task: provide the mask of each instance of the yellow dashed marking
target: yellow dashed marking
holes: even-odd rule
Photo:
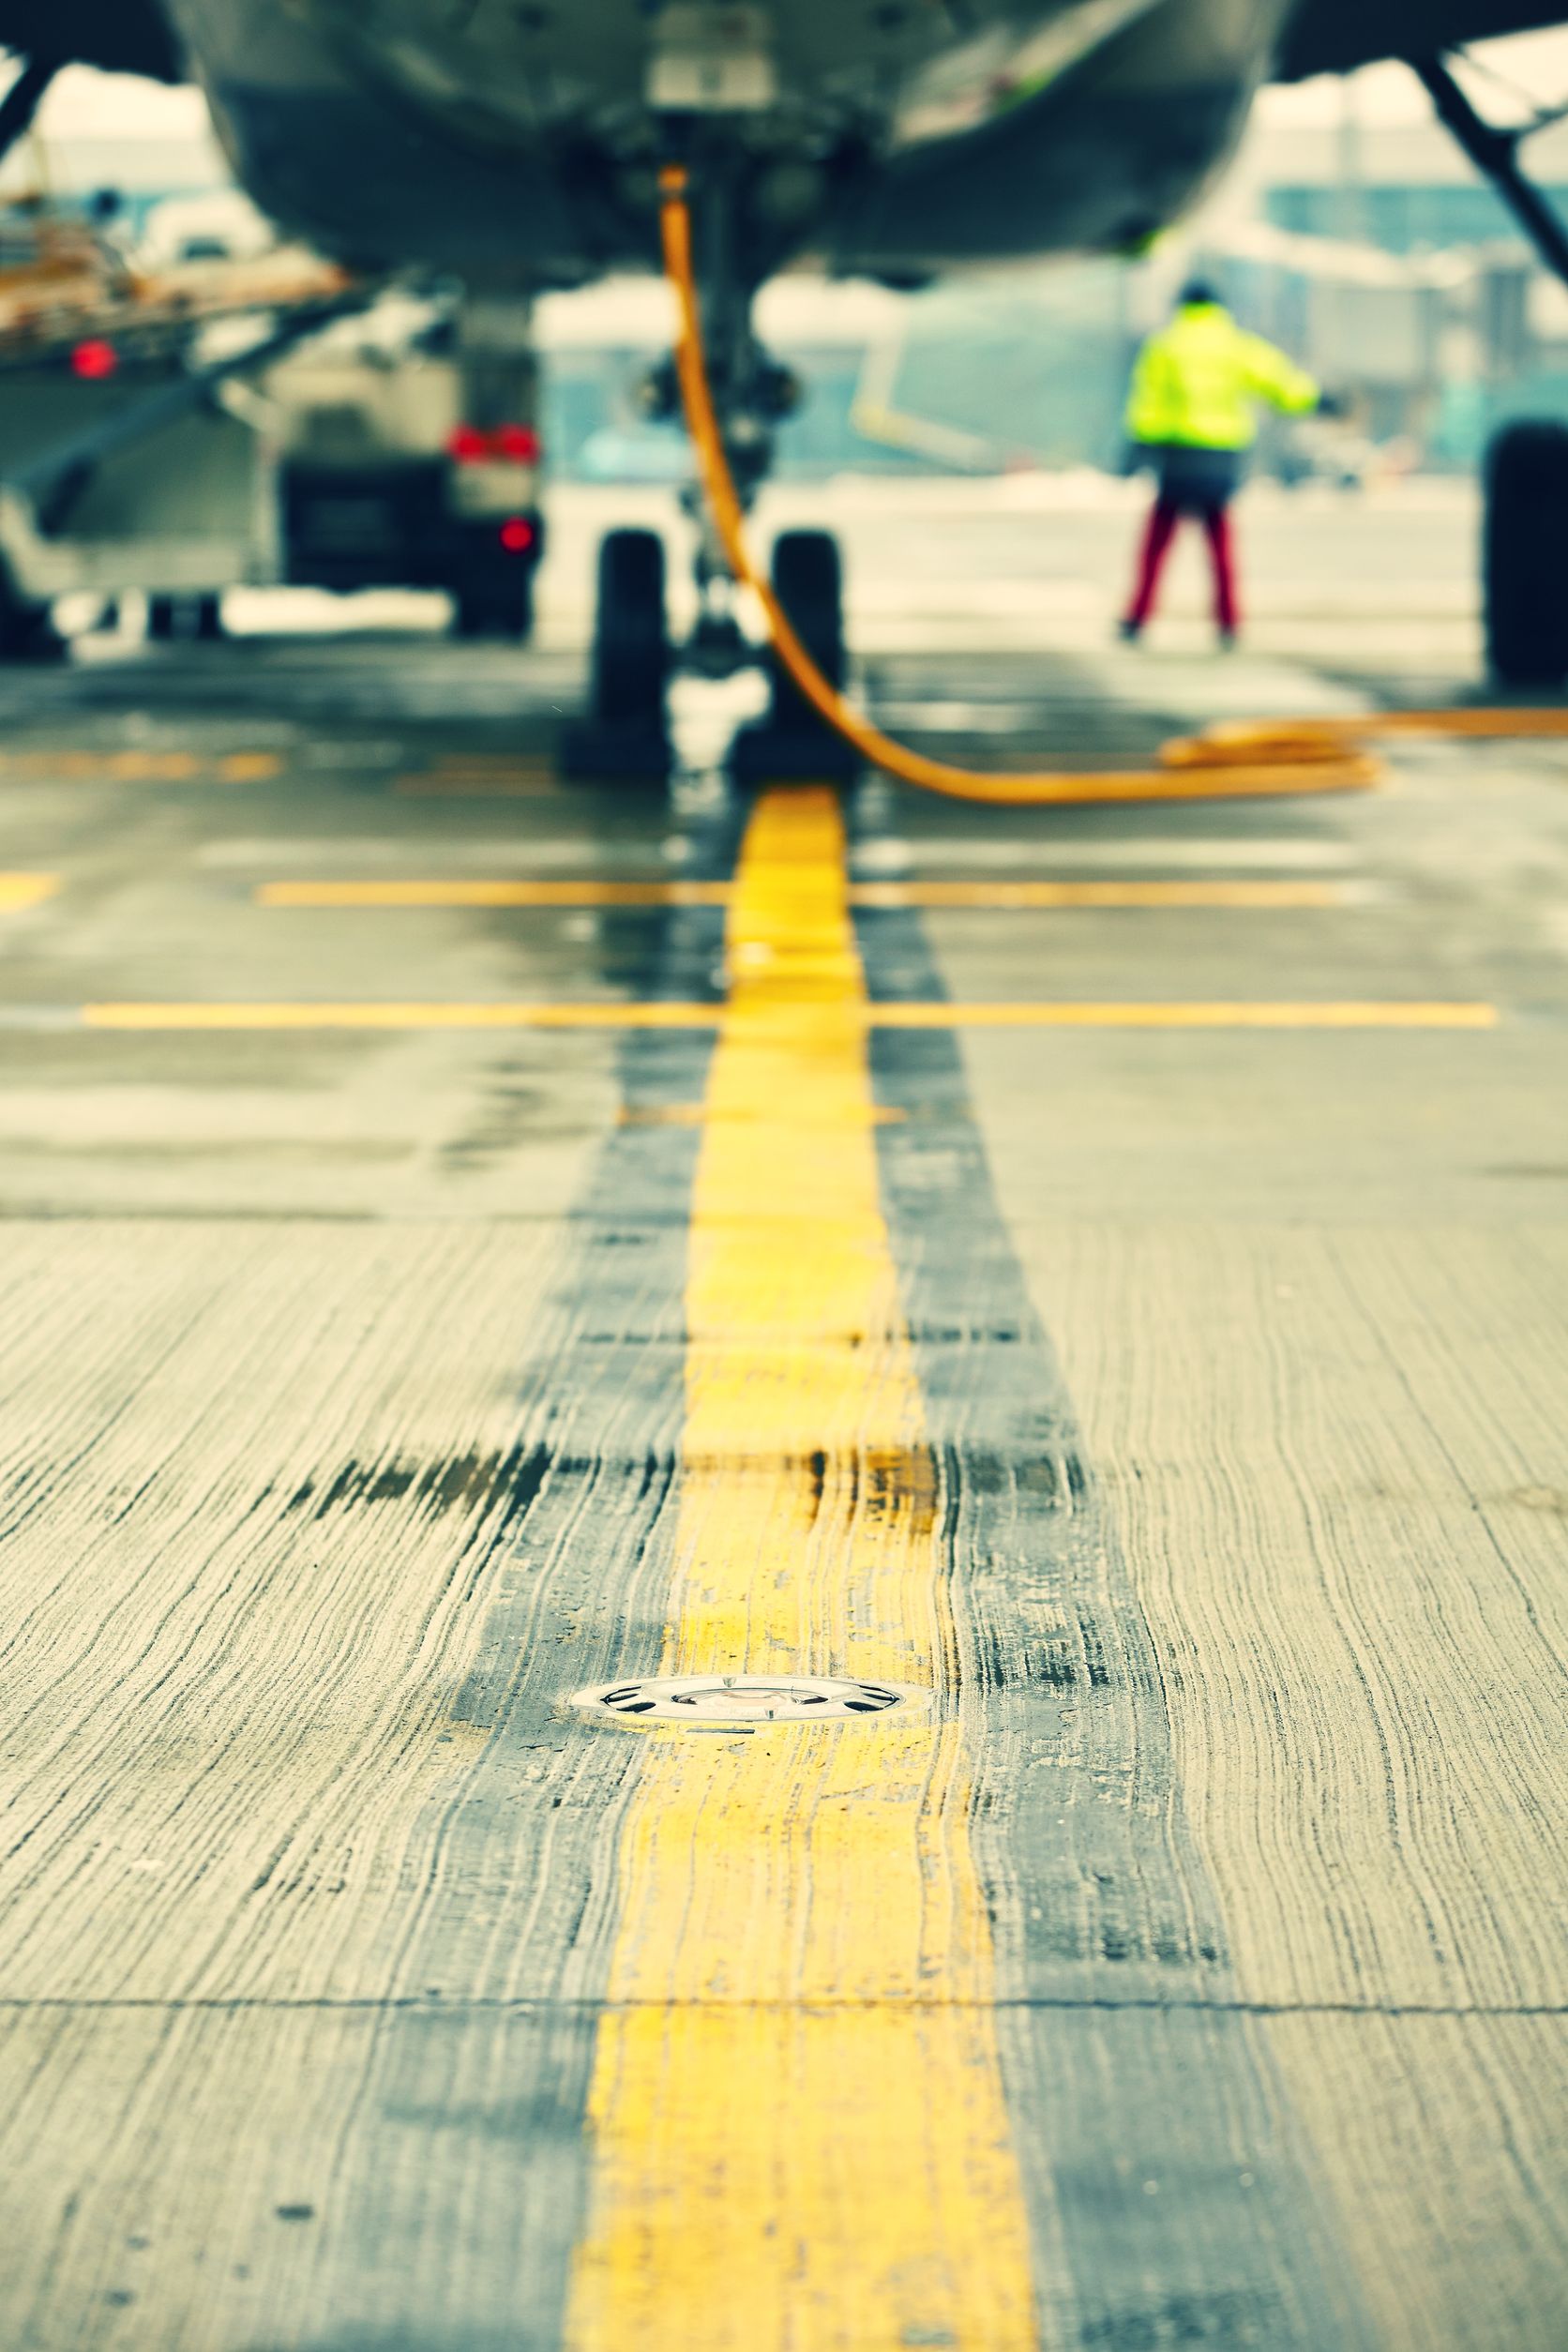
[[[20,872],[0,872],[0,911],[20,911],[38,905],[53,895],[59,886],[59,877],[51,874]]]
[[[257,887],[255,903],[268,907],[329,908],[529,908],[716,906],[729,902],[728,884],[688,882],[591,882],[460,881],[387,882],[277,882]]]
[[[0,780],[45,783],[243,783],[265,780],[279,773],[282,763],[279,755],[268,752],[241,752],[213,758],[177,750],[125,750],[113,752],[38,749],[0,754]]]
[[[875,1006],[871,1018],[878,1028],[1073,1027],[1334,1029],[1488,1029],[1498,1024],[1498,1008],[1487,1003],[1309,1002],[1218,1002],[933,1003],[914,1003]]]
[[[391,1002],[262,1003],[104,1002],[83,1005],[79,1016],[85,1026],[131,1030],[355,1029],[365,1030],[718,1028],[724,1020],[723,1008],[711,1004],[650,1002],[638,1003],[422,1003]],[[1500,1021],[1498,1007],[1487,1003],[1356,1002],[1240,1003],[1046,1002],[965,1004],[951,1003],[856,1003],[852,1018],[862,1030],[1016,1027],[1351,1029],[1491,1029]]]
[[[1036,882],[1003,883],[897,882],[851,885],[848,904],[869,910],[952,908],[981,911],[1195,909],[1237,910],[1320,909],[1344,902],[1338,884],[1311,882]],[[723,882],[601,881],[438,880],[266,882],[256,889],[254,901],[261,906],[306,908],[492,908],[722,906],[730,903],[731,888]]]
[[[1021,2190],[999,2073],[988,1922],[968,1837],[968,1745],[961,1723],[924,1721],[716,1740],[656,1733],[648,1737],[620,1845],[618,1921],[590,2097],[595,2167],[565,2331],[572,2352],[798,2352],[941,2342],[965,2352],[1033,2352],[1038,2342]],[[691,1227],[683,1481],[663,1672],[817,1670],[940,1686],[953,1642],[936,1483],[878,1189],[864,986],[846,903],[841,818],[831,793],[764,796],[747,833],[729,925],[733,986],[714,1057]]]
[[[556,1029],[715,1028],[721,1016],[716,1005],[653,1003],[124,1003],[105,1002],[82,1007],[84,1025],[96,1028],[191,1030],[255,1029],[260,1030],[363,1029],[373,1030],[525,1028]]]
[[[850,892],[852,905],[869,909],[957,909],[988,911],[1196,909],[1251,911],[1325,908],[1344,902],[1344,890],[1329,882],[1217,881],[1027,881],[978,883],[929,882],[859,884]]]
[[[279,755],[264,752],[243,752],[225,756],[217,762],[218,773],[222,781],[236,783],[268,780],[278,775],[283,766]]]

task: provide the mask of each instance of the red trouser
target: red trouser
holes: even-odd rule
[[[1230,636],[1239,626],[1229,510],[1223,503],[1194,508],[1161,494],[1151,512],[1140,554],[1137,584],[1126,620],[1141,628],[1153,611],[1163,569],[1178,526],[1184,514],[1195,514],[1204,527],[1210,549],[1214,572],[1214,615],[1219,629]]]

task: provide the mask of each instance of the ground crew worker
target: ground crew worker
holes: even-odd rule
[[[1195,279],[1182,289],[1171,323],[1145,341],[1136,364],[1125,422],[1129,440],[1156,473],[1157,493],[1144,536],[1132,600],[1120,629],[1126,640],[1138,639],[1153,611],[1164,565],[1181,519],[1194,516],[1203,524],[1213,560],[1215,619],[1222,645],[1234,644],[1239,620],[1229,507],[1241,477],[1243,457],[1256,436],[1256,405],[1261,400],[1289,415],[1306,415],[1326,405],[1316,381],[1267,340],[1241,329],[1207,282]]]

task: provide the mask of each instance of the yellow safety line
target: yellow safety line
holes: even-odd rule
[[[131,1031],[324,1030],[470,1030],[528,1028],[545,1030],[711,1029],[722,1026],[723,1009],[715,1004],[654,1002],[627,1003],[398,1003],[102,1002],[83,1005],[78,1016],[83,1027]],[[945,1002],[858,1003],[852,1018],[861,1030],[1065,1026],[1195,1028],[1493,1028],[1500,1018],[1497,1007],[1485,1002],[1319,1001],[1286,1002],[1028,1002],[969,1003]]]
[[[143,750],[102,752],[39,750],[0,754],[0,779],[41,782],[237,783],[267,780],[278,774],[283,762],[278,754],[247,751],[209,758],[188,752]]]
[[[59,878],[53,874],[22,872],[0,872],[0,911],[22,911],[41,903],[55,893],[59,885]]]
[[[747,833],[729,927],[733,982],[712,1066],[691,1230],[683,1477],[664,1671],[835,1671],[937,1687],[943,1706],[922,1720],[708,1741],[681,1731],[648,1735],[619,1853],[619,1916],[591,2086],[592,2200],[573,2274],[566,2338],[571,2352],[880,2352],[924,2342],[972,2352],[1034,2352],[1038,2340],[1021,2189],[999,2072],[988,1922],[969,1838],[966,1735],[942,1691],[954,1636],[940,1548],[940,1500],[879,1193],[866,1043],[868,1010],[847,909],[842,823],[831,794],[815,788],[761,800]]]
[[[1028,881],[980,883],[931,882],[861,884],[851,888],[851,903],[862,909],[959,909],[983,911],[1195,909],[1232,910],[1319,909],[1342,903],[1345,893],[1337,883],[1318,882],[1211,881],[1131,882]]]
[[[1342,902],[1344,892],[1334,882],[1224,881],[893,882],[851,885],[848,903],[867,910],[957,909],[993,912],[1174,909],[1251,910],[1319,909]],[[453,880],[272,882],[256,886],[253,902],[267,908],[384,909],[726,906],[731,895],[729,883],[702,882]]]
[[[621,907],[718,906],[728,904],[731,889],[726,883],[688,882],[555,882],[449,880],[445,881],[334,882],[274,882],[258,886],[253,897],[260,906],[309,908]]]
[[[1352,1029],[1488,1029],[1498,1025],[1498,1008],[1483,1002],[1066,1002],[977,1003],[901,1003],[875,1005],[869,1017],[877,1029],[1016,1027]]]
[[[674,355],[684,411],[711,518],[733,577],[754,593],[763,610],[773,652],[807,702],[867,761],[906,783],[952,797],[997,805],[1068,805],[1106,802],[1141,802],[1364,789],[1378,780],[1377,762],[1348,751],[1326,759],[1320,751],[1297,763],[1287,751],[1279,760],[1246,766],[1216,763],[1207,776],[1195,769],[1113,774],[982,773],[940,761],[896,743],[857,711],[824,676],[798,635],[775,591],[751,556],[741,505],[712,398],[693,261],[687,171],[672,163],[660,171],[660,226],[665,272],[677,302],[680,324]]]
[[[652,1002],[560,1003],[372,1001],[369,1002],[101,1002],[83,1005],[80,1017],[86,1027],[130,1030],[309,1030],[318,1029],[379,1030],[711,1028],[717,1026],[721,1010],[713,1004]]]

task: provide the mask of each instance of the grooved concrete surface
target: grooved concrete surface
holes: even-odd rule
[[[53,877],[0,902],[0,2344],[22,2352],[893,2352],[908,2346],[1559,2352],[1568,2236],[1568,1889],[1562,1820],[1568,1609],[1568,1146],[1564,1126],[1568,746],[1403,744],[1372,799],[997,815],[867,788],[846,812],[755,826],[701,776],[672,805],[553,784],[548,745],[576,662],[408,641],[193,648],[3,679],[5,874]],[[882,653],[871,688],[945,748],[1131,761],[1197,716],[1450,695],[1363,619],[1316,661]],[[914,1658],[940,1693],[928,1727],[656,1744],[573,1719],[572,1689],[676,1657],[780,1667]],[[1498,1006],[1486,1032],[863,1031],[865,1001],[1448,1000]],[[83,1028],[100,1001],[642,1002],[711,1006],[712,1028],[178,1033]],[[846,882],[1320,880],[1323,904],[897,910],[847,905]],[[577,907],[262,905],[269,882],[580,882]],[[595,904],[598,883],[738,881],[726,906]],[[1398,564],[1399,535],[1345,517],[1344,562]]]

